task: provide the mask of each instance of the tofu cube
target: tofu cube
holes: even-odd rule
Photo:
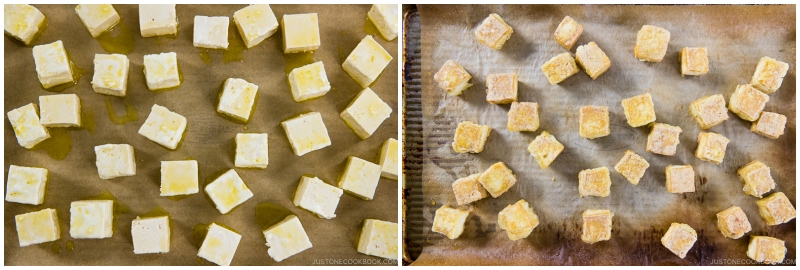
[[[24,4],[4,4],[4,17],[5,33],[21,41],[26,45],[29,45],[39,31],[40,28],[46,17],[36,8],[30,5]]]
[[[235,138],[236,146],[235,167],[244,168],[260,168],[265,169],[268,165],[268,133],[238,133]]]
[[[396,223],[372,219],[365,219],[359,238],[357,246],[357,251],[364,254],[394,260],[398,260],[398,224]]]
[[[93,90],[97,93],[115,96],[126,96],[128,78],[130,66],[130,61],[126,55],[118,54],[95,54],[94,63],[94,74],[91,82]]]
[[[113,200],[84,200],[82,201],[73,201],[70,205],[70,236],[75,239],[99,239],[112,237],[113,231],[112,223],[114,218],[113,207]]]
[[[196,160],[184,160],[182,161],[161,161],[161,167],[160,171],[161,175],[160,196],[170,196],[196,194],[199,190],[198,164]]]
[[[287,258],[310,248],[313,247],[298,217],[294,215],[289,215],[282,221],[263,231],[266,240],[266,244],[269,248],[268,251],[268,255],[276,261],[279,262]]]
[[[480,173],[476,174],[473,174],[463,178],[457,180],[452,183],[452,186],[455,196],[458,205],[463,205],[471,203],[487,197],[489,196],[488,192],[482,186],[479,181],[481,174]]]
[[[766,112],[762,111],[760,118],[751,125],[751,131],[761,135],[772,139],[776,139],[780,136],[783,135],[787,120],[786,116],[781,114],[770,112]]]
[[[534,228],[538,226],[539,222],[538,216],[535,213],[530,205],[524,200],[518,200],[515,204],[509,205],[498,213],[498,224],[501,229],[505,230],[507,235],[510,240],[514,241],[528,237]]]
[[[328,80],[326,72],[322,61],[317,62],[294,69],[289,73],[288,78],[293,98],[296,102],[299,102],[325,95],[331,88],[330,82]]]
[[[684,47],[679,53],[679,60],[681,64],[681,76],[690,75],[697,76],[705,74],[709,72],[709,67],[706,47]]]
[[[318,18],[317,13],[308,13],[306,14],[288,14],[284,15],[280,23],[282,28],[283,36],[284,53],[286,54],[317,50],[320,45],[320,38]]]
[[[140,30],[142,37],[148,37],[166,35],[178,35],[178,23],[175,4],[139,4],[139,18]]]
[[[79,127],[81,124],[81,120],[80,116],[81,112],[80,101],[79,97],[75,94],[63,94],[59,95],[39,96],[39,104],[41,116],[40,121],[41,124],[46,127]]]
[[[39,211],[16,215],[15,220],[20,247],[30,246],[31,245],[54,241],[60,239],[60,229],[57,216],[57,213],[55,209],[48,208]]]
[[[445,205],[436,210],[431,231],[443,234],[450,239],[457,239],[463,232],[465,222],[470,213],[470,211],[451,208]]]
[[[611,62],[605,53],[597,46],[595,42],[592,42],[578,47],[576,51],[576,63],[594,80],[608,70],[611,66]]]
[[[134,149],[131,145],[125,144],[107,144],[95,146],[96,160],[96,165],[98,169],[98,174],[101,179],[108,179],[125,176],[132,176],[136,174],[136,166],[134,154]]]
[[[164,253],[168,253],[170,249],[170,233],[169,216],[161,216],[157,217],[144,218],[138,217],[132,221],[131,230],[132,240],[134,248],[134,254]]]
[[[199,257],[221,266],[229,266],[239,245],[241,239],[241,235],[233,231],[213,223],[209,227],[206,236],[202,243],[197,255]]]
[[[204,190],[213,202],[222,215],[231,211],[232,209],[250,199],[254,195],[251,191],[240,177],[235,170],[231,169],[217,178],[211,183],[207,185]]]
[[[738,85],[735,91],[731,96],[729,104],[729,109],[743,119],[749,121],[756,121],[759,117],[769,99],[768,95],[761,92],[749,84],[747,85]]]
[[[605,241],[611,239],[612,221],[614,215],[610,210],[602,209],[590,209],[583,212],[582,216],[583,220],[583,225],[581,239],[584,243],[593,244],[600,241]]]
[[[176,149],[183,136],[187,126],[187,121],[185,117],[169,110],[161,105],[154,104],[148,117],[145,122],[140,128],[138,133],[155,142],[167,148],[172,150]]]
[[[222,49],[226,50],[228,47],[228,32],[230,19],[226,16],[216,16],[212,17],[204,16],[195,16],[194,20],[193,43],[194,47],[212,49]]]
[[[487,102],[494,104],[507,104],[517,101],[518,83],[517,75],[514,73],[510,73],[506,74],[489,74],[486,79],[487,88],[486,92],[487,92],[486,98]]]
[[[763,194],[764,194],[775,188],[775,183],[770,172],[770,168],[760,161],[755,160],[737,170],[737,174],[744,185],[743,190],[746,194],[756,197],[761,198]]]
[[[492,13],[474,30],[474,37],[481,43],[495,50],[500,50],[506,41],[509,39],[513,32],[512,27],[507,24],[499,15]]]
[[[366,88],[375,81],[385,68],[393,59],[391,55],[378,43],[374,40],[372,36],[366,35],[359,43],[346,59],[342,65],[343,69],[362,87]]]
[[[120,21],[120,17],[111,4],[80,4],[76,6],[75,10],[84,25],[93,37],[95,38],[115,25]]]
[[[607,197],[610,193],[610,189],[611,183],[609,170],[605,167],[600,167],[598,168],[583,170],[579,172],[579,189],[580,197],[588,196]]]
[[[392,112],[392,108],[386,103],[375,93],[368,87],[357,94],[350,104],[339,115],[345,122],[361,139],[365,139],[372,135],[383,122],[388,119]]]
[[[757,201],[757,203],[759,210],[759,214],[766,223],[771,226],[787,223],[796,217],[796,211],[787,196],[782,192],[776,192],[764,198]]]
[[[626,178],[631,184],[636,185],[638,184],[640,180],[644,175],[650,164],[642,157],[630,150],[626,150],[624,155],[622,158],[614,167],[615,170]]]
[[[540,135],[535,138],[529,145],[527,149],[530,154],[535,158],[541,169],[546,169],[557,157],[564,149],[564,145],[557,141],[555,137],[546,131],[543,131]]]
[[[223,86],[223,91],[220,97],[218,106],[217,107],[217,112],[242,122],[248,122],[258,95],[258,86],[238,78],[227,78]]]
[[[556,41],[563,47],[569,51],[577,41],[581,35],[583,31],[583,26],[581,25],[572,18],[570,16],[566,16],[559,24],[553,35]]]
[[[43,168],[26,167],[10,165],[8,173],[6,192],[6,201],[20,203],[24,204],[39,205],[43,203],[45,192],[45,187],[48,176],[48,170]]]
[[[782,263],[787,252],[784,241],[772,237],[764,236],[751,236],[751,237],[746,254],[750,258],[760,263],[773,265]]]
[[[472,86],[469,82],[472,77],[467,71],[453,60],[448,60],[437,72],[434,76],[434,79],[438,87],[443,90],[449,95],[454,96],[460,95],[463,91]]]
[[[654,104],[651,95],[647,93],[621,100],[622,105],[628,124],[632,127],[638,127],[646,125],[655,121],[656,117],[654,109]]]
[[[492,197],[496,198],[498,197],[510,189],[517,181],[515,176],[511,170],[502,162],[497,162],[491,166],[479,176],[478,181]]]
[[[728,119],[727,109],[724,98],[721,94],[708,96],[692,101],[690,105],[690,113],[695,120],[700,126],[701,129],[708,129],[721,123]]]
[[[704,161],[709,161],[714,163],[719,164],[723,161],[725,154],[726,147],[730,140],[720,134],[711,132],[700,132],[698,135],[698,146],[695,155],[700,159]]]
[[[380,178],[381,173],[381,169],[379,165],[367,161],[350,155],[345,169],[340,178],[338,183],[338,187],[364,200],[372,200]]]
[[[579,120],[580,124],[579,131],[579,136],[585,138],[592,139],[607,136],[610,134],[609,115],[608,107],[602,106],[584,106],[580,108]]]
[[[677,223],[672,223],[670,227],[661,239],[661,243],[668,249],[676,255],[683,259],[697,240],[697,232],[687,224]]]
[[[513,102],[508,113],[507,112],[508,120],[507,127],[509,131],[530,131],[532,132],[537,130],[540,124],[538,110],[538,104],[530,102]]]
[[[234,12],[233,19],[241,36],[242,37],[247,48],[251,48],[261,42],[275,33],[279,27],[277,19],[271,8],[268,4],[253,4]]]
[[[383,143],[381,148],[380,155],[380,160],[379,164],[381,168],[381,177],[382,177],[394,180],[398,179],[399,172],[399,168],[400,164],[398,155],[399,151],[399,145],[397,139],[390,138]]]
[[[335,212],[342,194],[343,194],[343,190],[328,184],[316,177],[312,177],[302,176],[302,177],[293,198],[294,205],[307,210],[322,218],[329,219],[336,217]]]
[[[733,206],[716,214],[717,220],[717,227],[724,236],[731,239],[739,239],[746,233],[750,232],[752,229],[751,225],[744,211],[739,206]]]
[[[386,41],[394,40],[398,34],[398,21],[397,19],[399,15],[397,4],[374,4],[366,15],[373,23]]]
[[[543,64],[541,68],[545,76],[548,80],[551,85],[555,85],[563,81],[574,74],[578,73],[578,67],[575,60],[569,52],[565,52],[558,55],[552,58]]]
[[[670,32],[666,29],[650,25],[643,25],[643,27],[638,31],[634,51],[635,57],[641,61],[658,62],[662,61],[666,53],[670,37]]]
[[[64,46],[61,40],[59,40],[52,43],[34,46],[32,51],[36,68],[38,79],[44,88],[50,88],[57,85],[74,82],[73,73],[70,60],[67,56]]]
[[[177,55],[173,52],[166,53],[145,55],[144,58],[144,72],[148,89],[152,91],[155,90],[172,88],[180,85],[181,81],[177,59]]]
[[[679,136],[682,131],[681,127],[668,125],[669,124],[655,123],[647,139],[646,151],[663,155],[672,156],[675,154],[679,140]]]
[[[668,192],[680,194],[680,193],[695,192],[695,173],[691,165],[668,165],[665,170],[666,180],[665,185]]]
[[[48,130],[42,125],[39,118],[37,105],[31,103],[16,109],[12,110],[7,113],[10,124],[14,130],[17,141],[21,146],[27,149],[33,148],[34,146],[50,137]]]
[[[464,121],[459,123],[454,136],[454,141],[452,145],[455,152],[462,153],[479,153],[483,151],[486,141],[492,130],[490,126],[476,124],[470,121]]]
[[[767,94],[770,94],[778,90],[790,66],[786,63],[766,56],[760,59],[755,72],[751,79],[750,84],[757,89]]]
[[[284,120],[281,124],[284,129],[294,152],[297,156],[301,156],[312,151],[318,150],[331,145],[331,141],[328,135],[327,129],[323,122],[320,112],[312,112],[310,113],[302,114],[296,117],[290,119]]]

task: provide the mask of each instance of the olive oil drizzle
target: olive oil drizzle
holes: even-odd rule
[[[122,19],[108,30],[97,37],[96,39],[104,50],[109,53],[128,54],[134,51],[135,45],[134,31]]]

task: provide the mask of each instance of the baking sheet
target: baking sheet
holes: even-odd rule
[[[280,31],[262,43],[242,53],[243,61],[223,62],[223,53],[216,51],[207,52],[212,64],[207,65],[201,57],[202,50],[191,45],[194,15],[229,16],[246,5],[178,5],[179,33],[177,38],[142,38],[139,33],[137,5],[114,5],[133,34],[136,48],[128,56],[131,62],[127,97],[123,99],[94,93],[90,85],[94,55],[107,53],[88,33],[73,10],[75,5],[35,5],[47,16],[48,28],[37,44],[62,40],[74,64],[87,71],[77,85],[61,93],[76,93],[82,100],[84,118],[89,129],[49,129],[57,136],[48,140],[71,145],[71,151],[61,160],[56,160],[43,149],[29,151],[18,145],[9,122],[5,120],[5,176],[9,165],[44,167],[50,171],[44,203],[36,206],[4,202],[4,265],[212,265],[196,256],[200,242],[194,232],[195,225],[217,222],[235,229],[243,236],[231,265],[280,265],[350,264],[397,265],[392,261],[356,253],[356,243],[364,219],[369,218],[397,222],[397,181],[381,178],[373,201],[365,201],[348,194],[342,196],[334,220],[322,219],[293,205],[291,199],[302,174],[312,174],[334,185],[344,169],[347,157],[352,155],[378,163],[380,145],[388,138],[397,138],[397,40],[387,41],[381,37],[374,37],[394,58],[371,88],[393,109],[392,114],[371,137],[362,141],[338,115],[362,88],[341,69],[341,63],[366,34],[378,34],[365,15],[371,5],[271,5],[276,15],[316,12],[319,17],[322,45],[313,55],[313,60],[324,62],[333,89],[322,98],[299,103],[293,102],[285,76],[285,66],[311,60],[310,56],[286,57],[282,52],[282,36]],[[233,138],[239,132],[269,133],[270,164],[266,170],[236,169],[255,196],[226,215],[220,214],[202,192],[177,201],[159,196],[160,160],[198,159],[201,188],[220,173],[232,168],[235,145]],[[278,263],[268,256],[264,238],[255,211],[265,201],[287,208],[299,217],[314,247]],[[112,238],[99,240],[73,239],[69,236],[69,202],[103,193],[108,191],[129,209],[116,216],[117,224]],[[29,103],[38,103],[38,96],[55,94],[42,89],[37,79],[30,49],[6,35],[5,39],[4,112]],[[134,255],[130,231],[131,220],[160,207],[170,214],[172,227],[171,250],[165,254]],[[332,141],[332,146],[299,157],[293,154],[280,122],[295,115],[310,111],[320,111]],[[242,78],[259,86],[259,98],[250,122],[243,125],[224,119],[215,113],[216,99],[222,82],[229,77]],[[173,152],[136,133],[155,103],[164,106],[188,118],[188,129],[179,148]],[[52,207],[58,211],[61,237],[58,241],[20,248],[13,216]],[[146,87],[142,70],[143,54],[176,51],[184,82],[177,90],[151,93]],[[126,143],[134,146],[137,166],[136,176],[102,180],[98,178],[93,146],[107,143]],[[138,115],[138,119],[121,125],[110,120],[127,121],[125,103]],[[116,117],[110,118],[107,103]],[[64,151],[51,150],[56,157]]]
[[[412,265],[498,264],[563,265],[679,265],[753,264],[745,255],[749,236],[734,240],[725,238],[717,231],[715,214],[733,205],[741,206],[754,228],[748,235],[768,235],[784,240],[788,249],[784,264],[796,264],[796,220],[777,226],[767,226],[757,213],[756,198],[744,194],[735,170],[756,158],[768,165],[777,184],[775,191],[782,191],[794,202],[796,198],[796,96],[796,47],[795,6],[637,6],[597,5],[449,6],[418,5],[422,34],[422,103],[423,147],[421,204],[410,204],[409,213],[421,212],[422,220],[407,220],[409,243],[422,246],[421,254]],[[761,56],[768,56],[790,63],[790,68],[780,89],[771,96],[765,110],[785,114],[789,118],[784,134],[775,141],[748,131],[751,124],[730,113],[727,121],[710,129],[730,139],[724,162],[719,165],[698,160],[694,155],[699,127],[688,112],[688,104],[697,98],[720,93],[728,100],[736,85],[748,83]],[[435,210],[443,206],[456,204],[451,185],[456,179],[481,172],[497,161],[503,161],[516,174],[517,184],[499,198],[485,198],[465,208],[472,210],[460,239],[452,240],[430,230]],[[570,52],[574,54],[578,46],[594,41],[611,58],[611,68],[594,82],[582,71],[558,85],[550,86],[539,67],[550,58],[565,51],[552,37],[555,28],[567,14],[584,26],[583,34]],[[653,96],[658,122],[681,126],[683,130],[676,155],[671,157],[645,152],[648,127],[632,128],[627,124],[620,103],[621,99],[649,92]],[[512,72],[519,76],[519,101],[539,102],[541,125],[536,132],[509,132],[506,127],[508,105],[492,105],[485,101],[485,77],[490,74]],[[541,222],[526,239],[511,242],[497,224],[497,212],[520,199],[529,201]],[[662,63],[639,62],[633,55],[636,33],[645,24],[660,26],[672,32],[668,51]],[[484,151],[479,154],[461,154],[453,152],[451,144],[457,123],[468,120],[493,127]],[[592,140],[578,137],[579,108],[586,105],[609,106],[612,135]],[[614,214],[611,240],[590,245],[581,241],[582,212],[588,209],[610,209]],[[457,97],[448,96],[434,86],[433,75],[449,59],[455,60],[471,74],[473,86]],[[491,13],[498,13],[515,31],[499,52],[478,43],[472,35],[474,28]],[[610,197],[578,197],[578,171],[606,165],[611,171],[612,184]],[[687,223],[698,232],[698,240],[683,260],[661,246],[660,239],[672,222]],[[543,131],[550,131],[566,148],[548,169],[541,170],[526,149],[528,144]],[[680,195],[666,192],[664,170],[670,164],[691,164],[696,172],[696,192]],[[678,51],[687,46],[706,46],[709,53],[710,71],[707,75],[680,77]],[[634,186],[612,169],[628,148],[648,160],[650,167],[638,185]]]

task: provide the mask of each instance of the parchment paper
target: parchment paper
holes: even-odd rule
[[[422,25],[422,69],[424,134],[423,193],[423,252],[414,265],[489,264],[603,265],[665,265],[752,264],[745,255],[750,235],[767,235],[784,240],[788,249],[785,262],[792,265],[796,256],[796,221],[768,227],[758,214],[755,198],[744,194],[735,170],[754,159],[767,163],[777,184],[775,191],[782,191],[794,202],[796,197],[795,120],[796,54],[795,6],[542,6],[423,6],[418,6]],[[789,119],[783,136],[774,140],[749,132],[750,124],[730,112],[728,120],[710,130],[730,138],[723,164],[717,165],[699,160],[694,154],[700,129],[689,113],[688,106],[691,101],[707,95],[721,94],[728,100],[736,85],[748,83],[761,56],[768,56],[790,63],[790,68],[780,89],[771,96],[765,110],[786,115]],[[451,240],[430,231],[435,210],[445,204],[456,205],[451,185],[456,179],[483,171],[497,161],[503,161],[516,174],[517,184],[499,198],[486,198],[470,205],[471,213],[461,238]],[[611,68],[594,82],[582,71],[554,87],[548,83],[540,68],[545,61],[565,51],[551,36],[559,22],[568,15],[583,25],[584,31],[571,53],[580,45],[595,41],[611,60]],[[658,122],[681,126],[682,130],[676,156],[662,156],[644,151],[649,127],[631,128],[627,123],[620,103],[621,99],[649,92],[653,97]],[[506,129],[508,105],[492,105],[485,101],[485,79],[488,74],[516,72],[519,77],[519,101],[539,102],[541,124],[536,132],[511,132]],[[528,200],[541,221],[528,238],[513,242],[497,225],[497,212],[520,199]],[[668,50],[662,63],[639,62],[633,55],[637,31],[645,24],[660,26],[672,32]],[[482,154],[455,154],[451,145],[457,123],[466,120],[492,126],[493,130]],[[609,106],[612,135],[592,140],[578,137],[579,108],[586,105]],[[455,60],[471,74],[473,86],[457,97],[448,96],[434,86],[433,75],[449,59]],[[614,214],[611,239],[591,245],[581,242],[582,212],[588,209],[610,209]],[[473,39],[474,28],[491,13],[498,13],[515,31],[499,52],[491,49]],[[578,171],[602,166],[611,169],[612,186],[609,198],[578,197]],[[672,222],[687,223],[698,232],[698,240],[685,258],[681,259],[662,246],[659,240]],[[725,239],[716,228],[715,214],[733,205],[741,206],[753,227],[752,232],[737,240]],[[541,170],[525,148],[541,131],[550,131],[566,148],[548,169]],[[666,192],[664,170],[670,164],[691,164],[696,172],[696,192],[679,195]],[[680,77],[678,51],[686,46],[706,46],[709,53],[710,71],[707,75]],[[649,161],[650,167],[636,187],[612,169],[628,148]]]
[[[84,114],[93,115],[96,127],[93,133],[85,129],[69,129],[61,141],[71,143],[71,152],[62,160],[54,160],[43,150],[29,151],[18,145],[9,122],[4,119],[5,139],[4,175],[10,164],[48,168],[50,173],[43,205],[35,206],[4,202],[4,265],[212,265],[196,256],[200,244],[193,236],[193,229],[197,224],[221,223],[238,231],[243,236],[232,261],[233,265],[389,264],[380,258],[356,253],[356,242],[364,219],[369,218],[397,222],[397,181],[381,178],[373,201],[365,201],[347,194],[342,196],[333,220],[322,219],[293,205],[291,199],[302,174],[312,174],[335,186],[350,154],[378,163],[380,145],[388,138],[397,138],[397,40],[387,41],[380,37],[374,37],[394,58],[372,88],[393,110],[392,114],[371,137],[362,141],[338,115],[362,88],[342,70],[341,63],[365,35],[378,33],[368,27],[366,14],[371,5],[272,5],[278,20],[285,14],[318,12],[322,45],[313,56],[314,61],[323,61],[333,89],[322,98],[298,103],[293,101],[286,79],[281,29],[266,41],[244,52],[244,62],[223,63],[221,52],[210,52],[211,66],[206,65],[199,55],[201,50],[192,46],[193,19],[195,15],[229,16],[246,5],[178,5],[179,35],[177,39],[142,38],[139,32],[137,5],[114,5],[124,22],[134,32],[135,50],[128,55],[131,62],[127,97],[123,99],[96,94],[91,87],[94,54],[107,54],[86,30],[75,13],[73,5],[35,5],[47,16],[48,28],[37,45],[62,40],[74,64],[87,71],[76,86],[62,92],[75,93],[81,98]],[[235,134],[241,132],[269,133],[269,164],[267,170],[236,169],[255,196],[227,214],[221,215],[201,190],[211,177],[234,167]],[[299,217],[314,247],[278,263],[268,256],[262,229],[256,222],[254,209],[261,202],[270,202],[287,208]],[[130,210],[117,216],[113,237],[99,240],[72,239],[69,234],[69,202],[99,194],[108,191]],[[38,96],[55,94],[42,89],[37,79],[31,49],[5,36],[4,112],[29,103],[38,103]],[[132,219],[160,207],[170,214],[172,227],[171,250],[165,254],[134,255],[130,231]],[[293,154],[280,121],[308,111],[320,111],[332,141],[332,146],[299,157]],[[259,86],[259,98],[250,122],[244,125],[225,120],[214,112],[221,83],[229,77],[242,78]],[[138,134],[154,103],[164,106],[188,118],[188,129],[179,148],[173,152]],[[200,193],[178,201],[159,196],[160,161],[194,159],[199,162]],[[62,238],[55,242],[20,248],[14,221],[14,215],[40,210],[46,208],[57,209]],[[151,92],[145,87],[142,55],[175,51],[184,79],[179,89],[163,92]],[[94,146],[107,143],[126,143],[134,146],[137,167],[136,176],[100,180],[95,165]],[[125,115],[125,103],[131,104],[139,119],[120,126],[110,122],[105,102],[108,98],[117,116]],[[54,252],[56,244],[61,252]]]

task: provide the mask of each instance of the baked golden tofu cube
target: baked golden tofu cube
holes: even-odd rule
[[[583,220],[583,226],[581,240],[587,243],[592,244],[601,241],[609,240],[611,236],[612,224],[612,219],[614,215],[610,210],[600,209],[590,209],[583,212],[582,216]]]
[[[570,50],[582,34],[583,26],[581,25],[572,18],[567,15],[559,24],[553,35],[556,41],[563,47],[568,50]]]
[[[649,163],[643,158],[630,150],[626,150],[625,154],[619,162],[614,166],[615,170],[626,178],[632,185],[637,185],[639,181],[644,175],[647,168],[649,168]]]
[[[787,252],[784,241],[774,238],[766,236],[751,236],[750,242],[748,246],[747,255],[750,258],[760,263],[776,265],[774,264],[782,263]]]
[[[661,240],[661,243],[672,252],[683,259],[697,240],[697,232],[687,224],[677,223],[672,223],[670,227]]]
[[[539,220],[532,208],[525,200],[520,200],[514,204],[509,205],[499,212],[498,217],[498,224],[501,229],[505,230],[510,240],[519,240],[528,237],[534,228],[539,225]]]
[[[707,54],[707,47],[684,47],[679,53],[679,59],[681,66],[681,76],[690,75],[697,76],[705,74],[709,71],[709,68]]]
[[[658,62],[662,61],[666,53],[670,37],[670,32],[667,30],[656,26],[648,25],[644,25],[639,31],[638,30],[636,43],[634,49],[635,57],[641,61]]]
[[[663,155],[672,156],[675,154],[679,140],[679,136],[682,131],[680,127],[668,125],[669,124],[656,123],[648,136],[646,150],[650,152]]]
[[[487,88],[486,92],[487,92],[486,98],[487,102],[494,104],[508,104],[517,101],[518,83],[517,75],[514,73],[509,73],[507,74],[491,74],[487,76],[486,81]]]
[[[654,106],[651,95],[648,93],[621,100],[627,122],[631,127],[639,127],[653,122],[657,119],[654,110]]]
[[[463,178],[458,179],[452,183],[452,187],[455,195],[456,200],[459,205],[463,205],[471,203],[487,197],[489,196],[488,192],[485,190],[478,180],[481,174],[479,173],[477,174],[473,174]]]
[[[784,131],[787,120],[786,116],[776,113],[762,111],[761,115],[758,120],[752,123],[751,130],[753,132],[772,139],[776,139],[780,136],[784,134]]]
[[[513,102],[508,113],[507,112],[508,120],[507,127],[509,131],[530,131],[532,132],[537,130],[540,124],[538,112],[538,104],[530,102]]]
[[[551,85],[555,85],[563,81],[578,72],[578,68],[575,60],[569,52],[565,52],[558,55],[552,58],[546,62],[540,67]]]
[[[474,30],[474,37],[481,43],[495,50],[500,50],[506,41],[509,39],[513,32],[512,27],[507,24],[499,15],[492,13]]]
[[[749,195],[760,198],[766,193],[775,188],[775,183],[770,172],[770,168],[760,161],[755,160],[749,163],[738,170],[737,169],[737,174],[744,185],[743,190],[747,195]]]
[[[739,239],[746,233],[750,232],[752,229],[751,225],[746,215],[740,207],[736,206],[733,206],[716,214],[717,220],[717,226],[720,231],[725,237],[733,239]]]
[[[513,186],[517,181],[515,176],[511,170],[502,162],[497,162],[491,166],[479,176],[478,181],[492,197],[497,198]]]
[[[464,68],[452,60],[448,60],[433,77],[438,87],[453,97],[459,95],[466,89],[472,86],[469,82],[472,77]]]
[[[611,65],[610,61],[606,54],[597,46],[595,42],[592,42],[578,47],[576,51],[576,61],[579,66],[594,80],[608,70]]]
[[[708,129],[723,122],[728,119],[727,109],[724,98],[721,94],[717,94],[700,98],[691,102],[690,107],[690,113],[695,120],[700,126],[701,129]]]
[[[546,131],[543,131],[540,135],[535,138],[529,145],[527,149],[531,155],[535,158],[541,169],[546,169],[564,149],[564,146],[552,135]]]
[[[750,82],[755,88],[762,91],[767,94],[775,92],[781,86],[783,79],[789,68],[788,64],[766,56],[760,59],[755,72]]]
[[[668,192],[673,193],[680,193],[695,192],[695,173],[691,165],[668,165],[665,171],[666,177],[666,181],[665,185]]]
[[[770,226],[777,225],[789,222],[796,217],[796,211],[787,196],[782,192],[776,192],[764,198],[759,200],[758,199],[757,204],[759,208],[759,213],[763,220]]]
[[[579,119],[580,126],[579,127],[579,136],[584,138],[593,139],[610,135],[609,114],[608,107],[602,106],[584,106],[580,108]]]
[[[447,205],[445,205],[435,211],[435,215],[432,228],[432,231],[443,234],[450,239],[456,239],[463,233],[465,222],[470,213],[470,211],[451,208]]]
[[[719,164],[723,161],[727,144],[730,142],[727,138],[720,134],[711,132],[700,132],[698,135],[698,145],[695,154],[699,159]]]
[[[749,121],[756,121],[760,115],[769,99],[768,95],[756,89],[752,85],[746,84],[748,85],[738,85],[734,93],[731,95],[729,103],[729,109],[743,119]]]
[[[580,197],[588,196],[607,197],[610,193],[610,189],[611,183],[609,170],[605,167],[600,167],[598,168],[583,170],[579,172],[579,189]]]
[[[479,153],[483,150],[487,139],[491,132],[491,127],[474,123],[469,121],[464,121],[458,124],[454,138],[454,141],[452,145],[455,152],[462,153]]]

